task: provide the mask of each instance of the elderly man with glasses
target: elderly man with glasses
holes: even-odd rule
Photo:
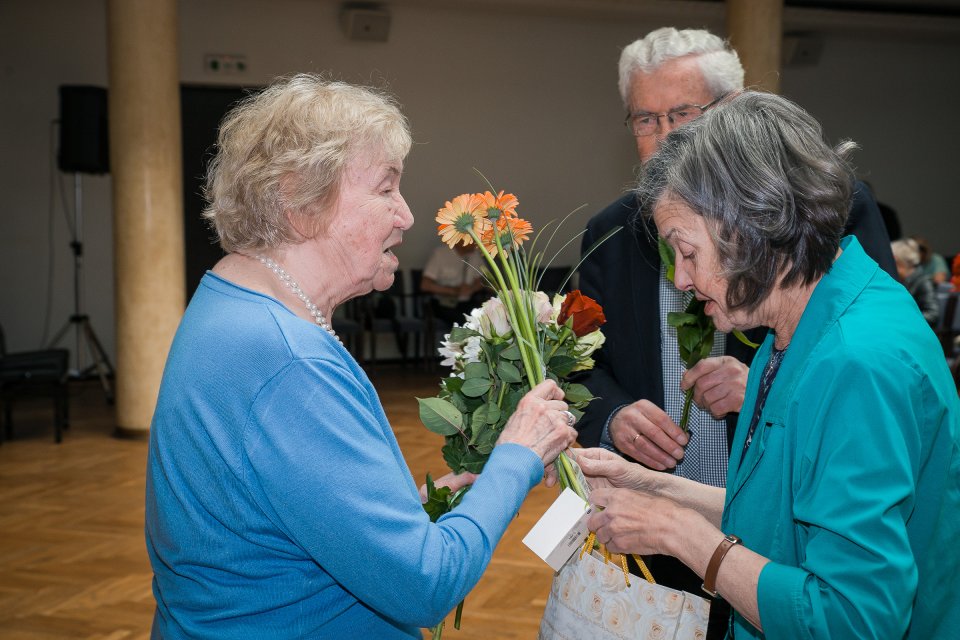
[[[583,381],[597,397],[577,426],[583,446],[604,446],[654,469],[666,471],[712,486],[725,486],[730,443],[743,400],[748,368],[754,350],[718,332],[710,356],[686,372],[678,356],[676,331],[666,325],[667,312],[684,310],[691,294],[678,291],[667,279],[657,248],[656,229],[642,221],[638,199],[629,191],[589,221],[583,241],[584,252],[617,225],[625,228],[588,257],[581,268],[580,290],[602,303],[608,323],[602,328],[608,342],[597,358],[597,366]],[[744,71],[737,55],[722,39],[706,31],[660,28],[624,48],[619,65],[619,89],[627,114],[624,124],[635,140],[641,164],[655,154],[662,139],[675,128],[695,119],[729,95],[743,89]],[[869,255],[895,277],[895,267],[881,214],[867,187],[858,181],[845,235],[855,234]],[[703,580],[677,560],[659,555],[648,560],[657,581],[664,585],[696,593]],[[708,637],[724,637],[728,608],[720,601],[713,604]],[[677,425],[682,410],[684,389],[694,386],[694,402],[685,434]]]

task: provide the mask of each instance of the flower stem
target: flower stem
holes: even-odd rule
[[[691,408],[693,392],[694,388],[692,387],[686,391],[684,395],[684,403],[680,422],[678,425],[685,433],[689,431],[687,425],[689,417],[690,408]]]
[[[461,618],[465,600],[462,600],[458,605],[456,610],[455,617],[454,625],[455,629],[459,630],[461,625]]]
[[[435,626],[431,628],[432,633],[431,640],[441,640],[445,621],[442,621]]]

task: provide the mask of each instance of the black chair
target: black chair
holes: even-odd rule
[[[444,335],[450,332],[452,325],[446,320],[437,316],[435,311],[433,294],[423,291],[421,286],[423,269],[412,269],[411,274],[411,285],[412,299],[414,303],[414,313],[423,321],[423,357],[428,370],[434,370],[438,360],[438,349],[440,340]]]
[[[62,430],[68,428],[68,370],[69,352],[65,349],[50,349],[11,353],[7,353],[4,332],[0,326],[0,402],[3,406],[3,414],[5,435],[7,439],[12,439],[12,410],[15,402],[26,397],[49,397],[53,400],[54,412],[55,442],[60,443],[62,439]]]
[[[361,314],[358,310],[358,301],[353,299],[338,307],[332,319],[332,327],[347,349],[359,363],[363,364],[363,327]]]
[[[380,335],[393,334],[404,365],[408,363],[410,337],[414,340],[413,355],[418,361],[421,356],[421,340],[424,328],[424,320],[413,315],[413,297],[406,294],[403,271],[398,271],[390,288],[382,292],[375,291],[360,299],[363,328],[369,337],[371,363],[375,364],[377,360],[377,342]]]

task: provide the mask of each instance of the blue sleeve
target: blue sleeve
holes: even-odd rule
[[[772,638],[902,638],[908,627],[919,576],[905,526],[915,501],[915,481],[921,445],[917,420],[922,402],[918,373],[889,354],[854,352],[852,348],[834,348],[827,362],[817,364],[817,373],[796,388],[796,417],[800,438],[793,476],[794,488],[793,526],[799,527],[799,568],[771,562],[761,571],[758,588],[759,612],[765,635]]]
[[[496,447],[484,471],[459,508],[433,525],[420,505],[419,494],[375,395],[343,367],[328,361],[297,361],[286,368],[263,390],[255,405],[245,438],[251,476],[247,485],[257,487],[258,502],[281,531],[335,580],[366,605],[397,622],[425,627],[436,624],[467,594],[481,576],[498,541],[530,489],[543,478],[543,464],[533,451],[515,444]]]

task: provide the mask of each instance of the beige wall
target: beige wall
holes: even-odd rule
[[[193,0],[180,2],[180,76],[183,83],[260,85],[281,73],[327,70],[340,79],[389,85],[410,118],[417,143],[408,160],[402,188],[418,221],[398,252],[403,268],[419,267],[436,243],[431,217],[447,197],[483,187],[472,167],[482,170],[496,185],[518,194],[522,212],[538,226],[585,203],[587,209],[568,227],[571,236],[592,213],[614,198],[630,179],[634,149],[621,124],[622,111],[616,89],[616,62],[622,45],[664,23],[723,30],[723,6],[715,2],[625,2],[618,0],[521,0],[522,11],[505,11],[496,0],[393,2],[390,38],[386,44],[351,41],[339,30],[338,3],[327,0]],[[855,161],[883,199],[899,209],[905,231],[926,234],[946,253],[960,252],[960,223],[951,188],[960,167],[953,154],[960,141],[960,122],[948,112],[960,102],[960,86],[946,80],[960,64],[960,21],[906,20],[787,10],[787,28],[814,29],[823,35],[823,53],[815,66],[785,68],[781,85],[783,93],[807,106],[823,122],[830,138],[851,137],[863,146]],[[0,160],[0,317],[13,349],[39,346],[51,291],[50,333],[69,317],[72,307],[72,263],[67,226],[58,184],[72,207],[73,181],[55,170],[51,122],[58,117],[57,89],[60,84],[107,84],[107,61],[104,0],[5,0],[0,5],[0,122],[3,129]],[[84,176],[85,307],[109,353],[114,354],[110,177]],[[216,76],[203,69],[205,53],[245,54],[250,70],[241,76]],[[933,104],[947,108],[937,121],[925,116]],[[573,261],[577,251],[572,246],[561,254],[561,262]]]

